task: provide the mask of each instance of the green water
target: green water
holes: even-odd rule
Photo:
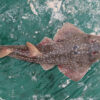
[[[0,45],[20,45],[24,44],[28,41],[33,43],[36,44],[40,42],[45,36],[52,38],[60,27],[61,27],[63,23],[68,22],[69,22],[75,25],[85,32],[89,34],[96,33],[94,34],[99,34],[100,32],[100,0],[0,0]],[[100,61],[93,64],[91,68],[88,72],[83,79],[78,82],[74,82],[72,81],[61,73],[59,71],[57,67],[54,68],[48,71],[44,71],[41,67],[41,66],[37,64],[33,64],[19,60],[14,59],[9,57],[4,57],[6,58],[0,59],[0,100],[100,100]]]

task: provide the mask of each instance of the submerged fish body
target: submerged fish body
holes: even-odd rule
[[[100,38],[99,36],[86,34],[73,25],[69,23],[65,23],[62,28],[58,30],[58,31],[54,37],[53,40],[46,37],[37,45],[35,46],[32,44],[28,42],[27,42],[26,46],[0,46],[0,56],[1,58],[8,55],[9,56],[27,61],[41,64],[41,65],[44,70],[48,70],[52,68],[57,64],[60,71],[71,79],[75,81],[77,81],[81,79],[87,72],[92,63],[100,59]]]

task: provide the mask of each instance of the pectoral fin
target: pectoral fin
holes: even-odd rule
[[[62,27],[62,28],[58,30],[58,31],[54,37],[54,39],[53,40],[57,42],[58,41],[60,41],[68,38],[68,40],[70,35],[71,37],[76,34],[77,35],[85,33],[78,28],[72,24],[70,23],[65,23]]]
[[[66,67],[65,65],[60,65],[62,66],[58,66],[58,67],[61,72],[72,80],[74,81],[78,81],[83,78],[86,73],[87,73],[88,69],[89,68],[86,68],[81,71],[76,69],[76,70],[71,69],[70,67]]]
[[[30,52],[31,56],[40,56],[42,54],[34,45],[29,42],[26,43],[26,44]]]

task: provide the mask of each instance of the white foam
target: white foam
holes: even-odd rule
[[[14,34],[11,33],[10,36],[12,38],[14,38]]]
[[[86,91],[88,87],[87,84],[84,89],[84,91]]]
[[[35,30],[35,34],[38,34],[40,32],[36,31]]]
[[[52,8],[54,12],[58,12],[59,11],[61,6],[62,0],[50,0],[52,1],[47,1],[46,3],[48,7],[48,8]]]
[[[1,97],[0,98],[0,99],[1,100],[6,100]]]
[[[22,19],[28,19],[28,16],[22,16]]]
[[[59,87],[64,88],[69,84],[70,84],[70,80],[67,80],[66,82],[60,85],[59,86]]]
[[[94,29],[95,32],[98,32],[99,30],[98,26],[97,28],[96,26]]]
[[[84,98],[80,97],[79,98],[71,99],[69,100],[84,100]]]
[[[36,76],[32,76],[32,80],[38,81],[37,80]]]
[[[33,100],[37,100],[37,95],[34,95],[32,96]]]
[[[62,13],[60,9],[61,8],[62,0],[50,0],[52,1],[48,1],[46,2],[47,6],[47,9],[52,9],[52,14],[51,19],[49,23],[52,23],[54,18],[55,19],[62,21],[66,18],[65,17]]]
[[[45,100],[45,98],[48,98],[48,100],[54,100],[53,96],[52,98],[50,94],[45,94],[47,95],[34,95],[32,96],[33,100],[38,100],[38,98],[37,97],[41,98],[39,100]]]
[[[92,35],[96,35],[95,32],[91,32],[93,33],[89,33]]]
[[[11,77],[13,76],[8,76],[9,79],[13,78]]]
[[[30,5],[30,7],[32,11],[35,15],[38,15],[37,11],[36,11],[34,6],[31,2]]]

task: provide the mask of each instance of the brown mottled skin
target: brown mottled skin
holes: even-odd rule
[[[78,29],[76,27],[69,23],[67,23],[63,25],[63,26],[57,33],[53,40],[51,40],[48,42],[43,44],[42,41],[40,44],[36,45],[37,49],[42,53],[42,56],[31,57],[30,53],[27,47],[28,46],[0,46],[0,49],[4,48],[4,47],[13,49],[15,51],[8,55],[9,56],[14,57],[20,59],[30,62],[33,62],[41,64],[58,65],[59,70],[67,76],[73,80],[76,81],[80,80],[86,73],[91,64],[99,59],[100,59],[100,37],[98,36],[86,34]],[[82,72],[82,76],[81,74]],[[79,76],[80,74],[80,78]]]

